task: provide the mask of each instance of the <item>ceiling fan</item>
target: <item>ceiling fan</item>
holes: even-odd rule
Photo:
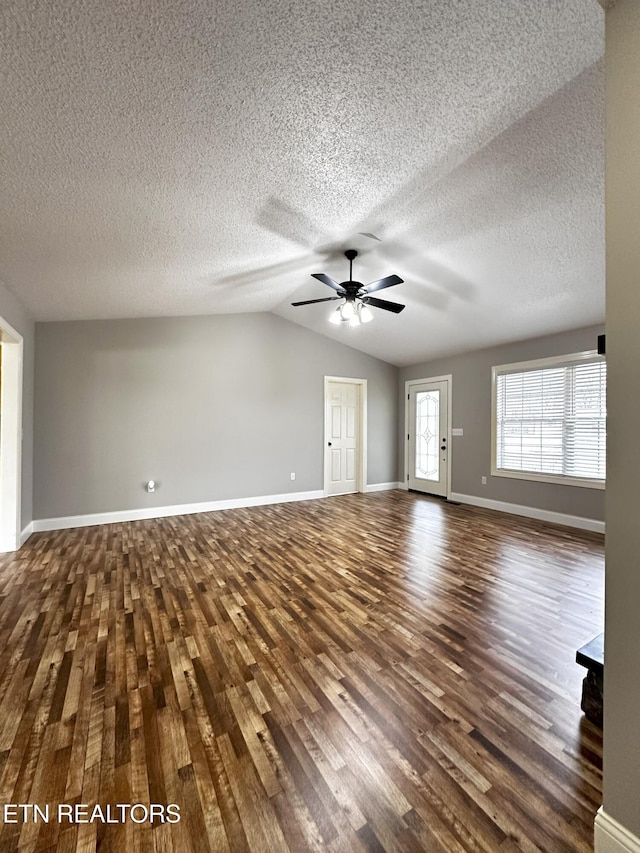
[[[341,283],[336,282],[324,273],[311,275],[337,292],[336,296],[302,301],[292,303],[293,307],[330,301],[343,300],[342,304],[331,314],[330,321],[335,324],[347,323],[351,326],[356,326],[374,319],[369,306],[378,308],[398,314],[404,309],[404,305],[373,297],[371,293],[402,283],[403,279],[396,275],[390,275],[366,285],[353,280],[352,271],[352,263],[358,253],[353,249],[348,249],[344,253],[350,264],[349,280]]]

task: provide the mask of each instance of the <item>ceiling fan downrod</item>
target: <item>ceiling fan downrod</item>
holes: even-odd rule
[[[349,261],[350,267],[349,282],[353,284],[352,267],[353,260],[357,257],[358,251],[353,249],[349,249],[344,252],[345,256]]]

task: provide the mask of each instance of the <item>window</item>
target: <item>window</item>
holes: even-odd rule
[[[606,361],[594,351],[524,363],[496,366],[492,370],[493,410],[492,449],[492,475],[600,488],[604,488],[606,459]]]

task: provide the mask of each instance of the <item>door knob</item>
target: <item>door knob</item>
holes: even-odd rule
[[[329,441],[328,444],[329,448],[330,447],[332,446],[332,442]]]

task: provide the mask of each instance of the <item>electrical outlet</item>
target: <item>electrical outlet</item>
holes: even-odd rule
[[[486,485],[487,483],[487,477],[483,475],[481,479],[482,485]]]
[[[292,480],[293,482],[296,478],[296,475],[293,471],[290,475],[291,482]]]

